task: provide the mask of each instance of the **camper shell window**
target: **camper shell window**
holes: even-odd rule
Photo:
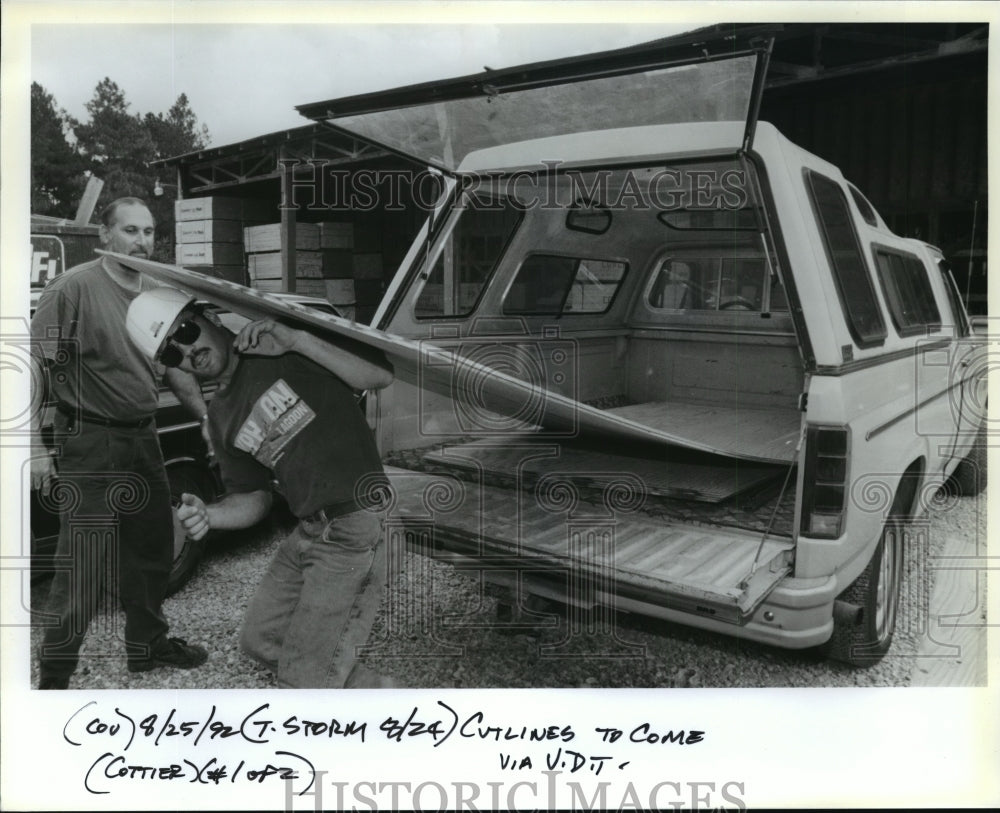
[[[811,170],[805,170],[806,183],[848,327],[858,347],[880,346],[886,337],[887,331],[853,222],[847,199],[841,186],[835,181]]]
[[[604,314],[610,307],[626,275],[627,265],[623,262],[541,254],[532,254],[525,259],[504,298],[503,311],[505,315]]]
[[[874,251],[880,282],[893,324],[900,336],[905,336],[941,330],[941,317],[933,295],[926,269],[918,257],[878,246]]]
[[[453,227],[436,246],[437,257],[430,271],[424,274],[416,299],[414,314],[418,319],[466,316],[474,310],[524,214],[523,208],[510,197],[502,196],[489,197],[479,193],[466,193],[461,210]]]

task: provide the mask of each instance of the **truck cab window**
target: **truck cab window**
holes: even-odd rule
[[[708,311],[762,311],[765,307],[765,294],[768,284],[768,275],[765,260],[758,256],[713,256],[709,255],[691,256],[686,254],[682,257],[668,257],[662,261],[646,294],[647,304],[655,310]],[[780,295],[776,298],[772,290],[772,308],[787,310],[787,302],[778,284]]]

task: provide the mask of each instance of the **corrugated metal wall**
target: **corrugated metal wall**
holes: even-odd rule
[[[903,91],[898,88],[833,96],[820,93],[815,85],[811,94],[804,92],[765,105],[762,115],[798,144],[839,166],[846,176],[861,189],[877,207],[888,212],[903,208],[950,208],[970,206],[975,198],[985,200],[987,193],[986,116],[986,77],[926,84]]]
[[[868,197],[896,233],[923,239],[940,247],[950,259],[961,290],[969,292],[972,310],[985,313],[987,282],[986,254],[988,201],[987,152],[987,79],[985,55],[980,61],[947,68],[935,63],[910,72],[900,68],[857,75],[845,81],[804,83],[765,91],[760,118],[771,122],[795,143],[835,164]]]

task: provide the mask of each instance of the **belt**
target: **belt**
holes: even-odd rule
[[[300,518],[300,521],[310,523],[326,522],[336,518],[359,510],[358,504],[352,499],[324,507],[315,512]]]
[[[139,429],[150,425],[155,417],[150,416],[134,421],[125,421],[101,416],[79,408],[75,408],[60,401],[56,406],[57,411],[71,419],[106,427],[116,428]]]

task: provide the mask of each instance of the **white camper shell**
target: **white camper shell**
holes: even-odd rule
[[[766,30],[734,39],[723,28],[638,48],[305,106],[302,113],[411,157],[441,173],[445,192],[403,263],[372,324],[381,331],[470,359],[531,385],[517,393],[481,369],[456,365],[451,388],[427,385],[447,358],[430,353],[426,364],[368,400],[383,451],[410,468],[392,471],[398,501],[420,550],[473,569],[508,590],[511,604],[534,594],[589,609],[629,611],[791,648],[828,644],[832,655],[859,665],[877,661],[891,644],[903,561],[926,553],[912,524],[936,489],[951,476],[968,492],[982,487],[982,447],[975,445],[985,402],[976,341],[941,252],[925,243],[897,236],[836,167],[794,145],[755,115],[769,49]]]

